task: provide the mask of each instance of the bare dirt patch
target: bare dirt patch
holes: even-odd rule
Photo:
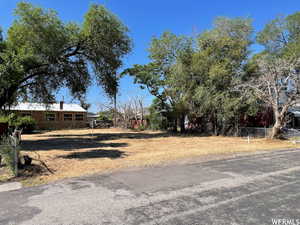
[[[214,137],[188,136],[172,135],[167,133],[146,131],[144,132],[134,132],[129,130],[117,129],[82,129],[78,130],[65,130],[46,132],[41,134],[23,135],[22,149],[24,153],[28,154],[35,158],[39,155],[40,159],[44,161],[50,169],[54,171],[54,174],[44,173],[38,176],[34,176],[25,182],[28,184],[34,184],[43,183],[69,177],[78,176],[130,167],[150,166],[181,159],[187,159],[201,156],[220,155],[225,155],[246,152],[255,152],[261,150],[269,150],[293,148],[296,146],[287,141],[274,141],[266,139],[252,139],[249,144],[246,139],[235,137]]]

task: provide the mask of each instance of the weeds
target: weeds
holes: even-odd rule
[[[3,137],[0,144],[0,155],[1,155],[3,160],[7,166],[14,176],[17,176],[17,168],[16,168],[18,165],[17,159],[18,160],[19,151],[20,151],[18,146],[15,147],[10,137]],[[17,157],[16,155],[17,153]]]

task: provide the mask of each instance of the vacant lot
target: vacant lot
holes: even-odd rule
[[[291,148],[296,146],[287,141],[273,141],[265,139],[252,139],[249,144],[246,139],[242,138],[228,137],[215,137],[187,136],[172,135],[161,132],[134,132],[129,130],[115,129],[82,129],[78,130],[63,130],[31,135],[22,135],[23,141],[22,148],[26,154],[30,154],[33,158],[39,158],[47,164],[50,169],[54,171],[54,174],[45,172],[26,180],[29,182],[38,183],[42,183],[68,177],[72,177],[82,175],[128,167],[149,166],[181,159],[187,159],[200,156],[205,157],[213,155],[225,155],[246,152],[252,152],[260,150]]]

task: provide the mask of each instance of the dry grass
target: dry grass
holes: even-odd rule
[[[26,182],[32,184],[43,183],[69,177],[77,176],[118,169],[127,167],[150,166],[180,159],[211,155],[242,153],[243,152],[254,152],[260,150],[271,150],[296,147],[288,141],[275,141],[264,139],[252,139],[249,145],[245,138],[231,137],[219,137],[181,136],[173,136],[160,132],[135,132],[127,130],[117,129],[96,129],[92,132],[89,128],[79,130],[65,130],[48,132],[41,134],[27,135],[23,135],[23,150],[35,158],[39,157],[56,173],[52,174],[42,174],[37,176],[33,176]]]

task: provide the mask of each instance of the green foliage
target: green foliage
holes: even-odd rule
[[[11,139],[9,138],[2,138],[0,145],[0,154],[2,157],[4,161],[10,170],[12,174],[16,175],[14,176],[18,175],[14,173],[17,171],[15,170],[15,166],[17,166],[17,162],[15,162],[15,154],[17,154],[18,156],[20,149],[18,145],[16,148],[12,146]],[[15,152],[16,151],[18,152]]]
[[[20,2],[15,11],[16,18],[12,25],[7,32],[7,37],[2,41],[0,40],[0,108],[15,101],[17,97],[27,99],[31,98],[37,101],[49,102],[53,101],[54,97],[55,91],[62,87],[67,87],[73,96],[82,99],[93,77],[97,80],[98,84],[102,86],[107,94],[111,96],[117,91],[117,80],[115,75],[116,71],[122,64],[122,57],[131,50],[131,41],[127,35],[128,29],[110,12],[101,5],[92,5],[86,14],[82,25],[71,23],[66,23],[62,21],[54,10],[46,10],[24,2]],[[89,72],[89,67],[93,68],[93,73]]]
[[[161,104],[161,101],[157,98],[153,100],[152,104],[149,108],[149,110],[150,114],[148,115],[149,125],[150,129],[155,130],[165,130],[168,128],[167,123],[167,110],[165,107],[165,105]]]
[[[25,133],[29,133],[33,132],[36,128],[36,121],[30,116],[26,116],[24,117],[19,117],[16,121],[14,125],[20,129],[23,129],[24,134]]]
[[[0,123],[8,123],[8,118],[5,116],[0,116]]]
[[[290,15],[286,17],[281,16],[276,18],[266,25],[262,31],[257,35],[257,39],[258,43],[259,43],[265,47],[265,51],[270,54],[280,55],[284,57],[299,57],[300,47],[300,11]]]
[[[235,89],[236,84],[245,76],[243,72],[245,67],[245,63],[249,54],[249,48],[252,41],[252,31],[251,20],[239,18],[234,19],[222,18],[218,18],[215,23],[215,27],[211,30],[205,32],[198,37],[198,50],[193,56],[192,70],[194,75],[194,79],[198,81],[195,86],[193,98],[194,106],[194,111],[196,115],[210,117],[214,125],[216,133],[223,132],[227,129],[226,126],[232,126],[238,116],[242,113],[247,113],[248,102]]]
[[[128,73],[129,75],[134,76],[135,83],[141,84],[143,88],[146,87],[150,93],[160,100],[162,105],[168,105],[169,113],[174,115],[173,121],[175,119],[188,111],[187,93],[186,90],[189,85],[190,77],[188,73],[189,71],[187,68],[190,63],[193,51],[193,39],[183,36],[178,36],[169,32],[165,32],[159,37],[153,37],[149,50],[151,62],[145,65],[135,65],[131,68],[124,71],[124,73]]]
[[[8,123],[9,126],[15,126],[15,124],[17,120],[18,117],[17,116],[15,113],[11,113],[7,115],[0,115],[0,121],[6,123]]]
[[[36,121],[30,116],[21,117],[16,115],[15,113],[12,113],[8,115],[4,115],[0,116],[0,122],[3,122],[8,123],[8,124],[10,128],[14,128],[23,129],[23,132],[26,133],[30,133],[36,129]]]
[[[146,126],[142,124],[143,125],[141,125],[137,128],[134,130],[139,131],[144,131],[148,128]]]
[[[83,38],[87,40],[84,44],[86,53],[88,56],[88,60],[92,61],[92,64],[98,83],[102,85],[107,94],[111,97],[117,92],[118,80],[116,76],[116,71],[122,64],[121,57],[127,54],[131,49],[131,41],[127,34],[128,30],[117,17],[107,10],[104,6],[93,4],[87,14],[86,14],[82,29]]]
[[[155,130],[165,130],[167,129],[166,125],[166,121],[167,122],[165,117],[161,116],[160,113],[155,112],[153,113],[149,116],[150,129]]]
[[[149,50],[151,62],[145,65],[135,65],[125,72],[135,77],[135,82],[144,86],[160,101],[160,110],[157,104],[152,105],[152,111],[150,117],[150,123],[153,128],[161,128],[163,120],[159,111],[163,108],[167,111],[163,116],[169,123],[173,122],[176,131],[177,121],[180,121],[181,132],[184,128],[184,119],[187,114],[190,117],[208,117],[220,129],[225,130],[224,126],[231,125],[236,122],[236,117],[248,111],[255,100],[250,101],[235,90],[235,86],[242,80],[245,80],[249,74],[254,74],[255,68],[254,64],[246,64],[249,54],[249,48],[252,43],[252,34],[253,30],[250,19],[239,18],[231,19],[222,17],[216,19],[214,28],[199,35],[195,40],[184,36],[177,36],[169,32],[165,32],[158,38],[153,38]],[[248,73],[244,72],[247,67]]]
[[[98,119],[101,120],[108,120],[112,121],[114,117],[114,110],[106,110],[108,111],[103,111],[99,112],[99,116]]]

